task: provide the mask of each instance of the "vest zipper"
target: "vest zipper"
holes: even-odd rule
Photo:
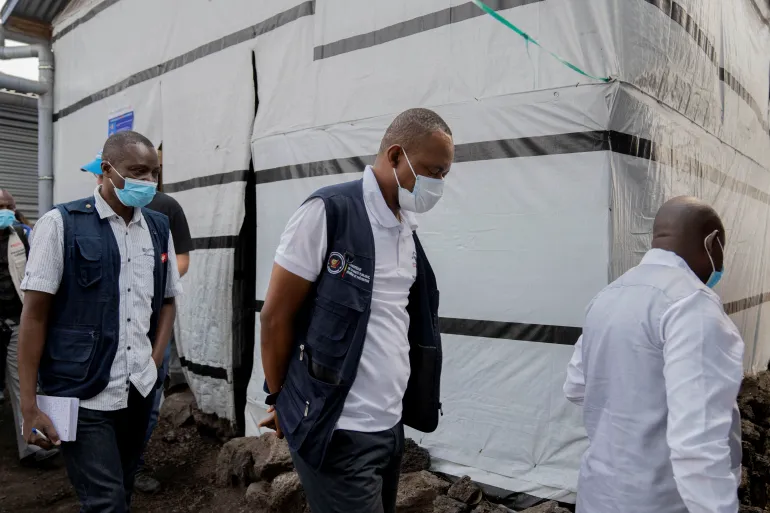
[[[305,347],[303,343],[301,346],[300,344],[300,351],[301,349],[299,360],[303,362],[304,354]]]
[[[310,403],[309,401],[306,401],[306,404],[304,412],[304,417],[306,417],[308,416]]]

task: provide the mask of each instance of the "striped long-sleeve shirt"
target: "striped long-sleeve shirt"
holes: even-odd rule
[[[81,401],[80,406],[91,410],[112,411],[126,408],[131,384],[145,397],[151,392],[157,379],[157,369],[152,357],[152,344],[148,337],[154,291],[154,250],[149,230],[140,209],[135,209],[133,217],[128,225],[113,210],[101,196],[99,188],[94,193],[96,211],[102,219],[108,219],[119,248],[121,263],[119,282],[119,317],[120,327],[118,349],[111,368],[109,385],[94,398]],[[43,216],[34,227],[34,237],[21,289],[56,294],[62,281],[64,252],[63,221],[59,211],[54,209]],[[172,236],[169,234],[168,265],[165,299],[174,297],[182,293]]]

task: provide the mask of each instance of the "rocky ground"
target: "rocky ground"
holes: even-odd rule
[[[151,496],[136,494],[133,511],[140,513],[186,513],[223,511],[229,513],[309,513],[297,475],[293,470],[285,443],[268,434],[259,438],[235,438],[223,444],[232,435],[221,424],[197,411],[191,394],[187,391],[172,395],[165,402],[159,426],[154,435],[147,453],[148,464],[163,484],[162,492]],[[10,405],[6,402],[0,409],[0,513],[32,513],[46,510],[55,513],[76,513],[77,501],[67,479],[61,460],[56,461],[46,470],[24,469],[18,465]],[[513,511],[497,504],[466,477],[458,480],[428,472],[430,461],[429,454],[409,441],[402,469],[403,473],[398,498],[398,513],[500,513]],[[739,398],[743,427],[743,477],[739,493],[742,513],[770,513],[770,371],[745,380]],[[569,513],[567,506],[547,501],[524,511],[528,513]]]
[[[219,487],[245,489],[245,500],[257,510],[272,513],[309,513],[298,475],[293,470],[292,461],[285,441],[279,440],[270,433],[261,437],[237,438],[225,443],[217,460],[216,482]],[[446,477],[429,472],[430,462],[429,453],[408,439],[402,467],[402,473],[397,502],[397,513],[505,513],[511,510],[490,501],[476,484],[466,477],[454,481]],[[568,509],[563,508],[554,502],[546,502],[535,507],[527,509],[525,513],[569,513]]]
[[[246,503],[242,490],[218,488],[215,484],[216,461],[221,447],[221,440],[201,433],[193,422],[190,396],[181,393],[166,400],[168,407],[164,407],[164,414],[147,451],[148,465],[154,469],[163,486],[162,492],[151,496],[136,494],[132,511],[138,513],[196,513],[200,512],[261,513]],[[12,413],[7,400],[0,408],[0,513],[37,513],[44,511],[55,513],[77,513],[78,502],[67,478],[61,458],[44,470],[22,468],[18,462]]]
[[[741,513],[759,513],[770,511],[770,372],[763,372],[755,377],[745,378],[743,382],[739,399],[739,405],[742,419],[743,469],[742,481],[739,491],[742,506]]]

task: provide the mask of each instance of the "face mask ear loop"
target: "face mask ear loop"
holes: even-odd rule
[[[105,160],[104,160],[116,174],[124,180],[124,189],[126,183],[125,179],[109,161]],[[111,178],[109,180],[115,190],[121,190],[123,189],[118,189],[116,185],[114,183]]]
[[[393,168],[394,174],[394,176],[397,182],[398,188],[400,189],[402,188],[400,184],[400,182],[398,178],[397,173],[395,168]]]
[[[401,148],[405,158],[411,170],[416,180],[418,177],[412,166],[407,154],[403,147]]]
[[[708,257],[712,266],[712,271],[717,272],[711,253],[708,247],[708,242],[710,238],[711,240],[715,236],[717,236],[717,240],[721,247],[722,247],[721,243],[718,239],[718,229],[704,239],[704,247],[706,251]]]

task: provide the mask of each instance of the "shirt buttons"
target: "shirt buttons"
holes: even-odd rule
[[[130,352],[131,349],[130,345],[129,347],[128,345],[127,350],[129,350]]]
[[[127,290],[128,292],[132,292],[130,291],[133,289],[129,288]]]
[[[131,262],[131,258],[128,258],[128,262],[130,263]]]
[[[128,317],[127,322],[131,322],[131,318],[129,318]]]

